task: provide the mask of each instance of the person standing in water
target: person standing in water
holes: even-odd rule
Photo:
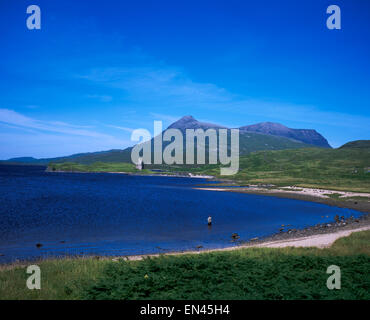
[[[211,226],[212,224],[212,218],[210,215],[208,218],[208,226]]]

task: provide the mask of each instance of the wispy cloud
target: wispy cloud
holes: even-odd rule
[[[5,124],[14,128],[25,129],[30,129],[64,134],[68,135],[89,137],[91,138],[108,139],[110,140],[115,139],[113,136],[88,129],[91,126],[86,126],[76,125],[64,122],[58,121],[43,121],[31,118],[23,115],[13,110],[5,109],[0,109],[0,123]]]
[[[169,67],[163,64],[155,64],[144,67],[124,67],[96,68],[78,77],[106,86],[123,89],[134,104],[147,106],[151,109],[171,110],[171,112],[184,115],[184,111],[197,109],[221,112],[225,114],[234,114],[237,119],[259,118],[263,121],[287,121],[305,124],[309,127],[314,127],[318,125],[327,125],[335,127],[347,127],[367,130],[370,118],[365,116],[325,111],[316,106],[271,101],[266,101],[262,99],[251,99],[246,95],[234,94],[225,89],[210,83],[201,83],[193,81],[180,69]],[[157,116],[165,120],[173,122],[179,118],[171,116],[173,115],[150,112],[151,117]]]
[[[224,104],[232,101],[233,95],[228,92],[224,89],[209,83],[200,83],[192,81],[186,74],[179,69],[167,67],[163,65],[158,66],[128,67],[96,68],[82,75],[78,75],[79,78],[99,83],[104,86],[108,86],[124,90],[131,99],[138,103],[148,102],[154,104],[161,103],[162,106],[198,106],[202,107],[208,104]]]
[[[118,126],[114,125],[105,125],[108,127],[116,129],[125,131],[131,133],[133,130],[134,132],[134,129],[127,127]]]
[[[5,109],[0,109],[0,128],[5,126],[6,130],[0,130],[0,157],[3,159],[19,156],[27,156],[48,157],[63,156],[75,153],[114,149],[122,149],[133,143],[127,138],[125,139],[116,138],[115,136],[91,130],[92,126],[82,126],[59,121],[43,121],[25,116],[13,110]]]
[[[106,134],[100,133],[95,131],[84,129],[87,127],[70,124],[64,122],[56,121],[42,121],[25,116],[19,113],[12,110],[6,109],[0,109],[0,122],[17,127],[23,128],[34,129],[45,131],[70,135],[84,136],[88,137],[99,138],[113,138]]]

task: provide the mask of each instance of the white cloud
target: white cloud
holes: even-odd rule
[[[71,135],[83,136],[97,138],[112,138],[111,136],[90,130],[85,129],[86,127],[82,126],[78,126],[58,121],[42,121],[25,116],[19,113],[12,110],[6,109],[0,109],[0,121],[9,125],[17,126],[23,128],[36,129],[38,130],[64,134]]]
[[[97,68],[92,70],[86,74],[77,76],[80,78],[99,83],[108,86],[121,89],[133,100],[137,103],[145,102],[155,104],[159,103],[164,106],[180,106],[184,107],[189,106],[203,106],[207,104],[212,104],[227,103],[232,101],[233,95],[228,92],[224,89],[209,83],[202,83],[194,82],[180,70],[163,66],[147,66],[138,68],[129,67],[121,68]]]
[[[131,133],[133,130],[134,132],[134,129],[126,127],[119,126],[113,125],[105,125],[108,127],[116,129],[125,131]]]
[[[318,125],[326,125],[344,128],[356,128],[368,132],[369,117],[322,110],[316,106],[252,99],[245,96],[234,94],[211,83],[201,83],[192,81],[186,74],[179,69],[169,67],[162,64],[137,68],[128,67],[120,68],[97,68],[79,77],[104,85],[122,89],[129,97],[132,104],[147,106],[151,110],[169,110],[173,113],[182,114],[178,118],[165,114],[149,112],[151,116],[158,116],[164,120],[175,121],[186,113],[187,109],[191,110],[195,108],[203,110],[216,111],[235,116],[239,119],[245,121],[239,125],[251,124],[244,120],[250,117],[264,121],[279,121],[284,122],[288,121],[314,128]]]
[[[43,121],[25,116],[15,111],[7,109],[0,109],[0,127],[7,127],[6,131],[0,131],[0,158],[3,159],[20,156],[47,157],[52,157],[63,156],[75,153],[100,151],[98,150],[123,149],[133,143],[128,139],[120,139],[108,134],[101,133],[96,131],[90,130],[91,126],[83,126],[57,121]]]

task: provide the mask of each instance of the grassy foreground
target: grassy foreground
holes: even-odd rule
[[[172,256],[165,256],[137,261],[120,260],[116,262],[106,259],[87,258],[73,259],[47,260],[37,263],[41,269],[41,290],[27,290],[26,285],[26,266],[0,266],[0,299],[370,299],[370,231],[353,233],[350,237],[338,239],[331,248],[324,249],[310,248],[284,248],[280,249],[252,248],[221,252]],[[329,276],[326,272],[328,266],[335,264],[341,268],[341,290],[327,290],[326,281]]]

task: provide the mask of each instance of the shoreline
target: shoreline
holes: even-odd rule
[[[228,251],[250,248],[260,248],[264,247],[269,248],[294,247],[311,247],[324,248],[329,247],[339,238],[348,236],[352,233],[361,231],[370,230],[370,214],[366,214],[357,219],[348,219],[344,222],[337,224],[316,225],[302,229],[290,229],[284,232],[277,233],[260,238],[255,238],[248,241],[237,241],[237,245],[220,248],[203,249],[176,251],[162,253],[124,256],[111,258],[113,261],[117,261],[122,258],[129,261],[141,260],[148,257],[158,257],[164,255],[174,255],[195,254]],[[102,257],[103,258],[109,258],[109,257]]]
[[[171,255],[171,256],[229,251],[252,248],[272,248],[295,247],[315,247],[321,249],[330,247],[337,239],[348,236],[354,232],[370,230],[370,214],[366,214],[357,219],[348,219],[344,222],[327,224],[312,226],[301,229],[289,229],[285,231],[269,235],[264,237],[251,239],[247,241],[235,241],[236,245],[219,248],[201,249],[203,248],[175,251],[171,251],[158,253],[118,256],[93,255],[75,256],[68,255],[66,256],[51,257],[26,260],[18,260],[18,261],[0,264],[0,271],[14,268],[27,266],[31,263],[36,264],[43,261],[52,260],[81,259],[87,259],[110,260],[116,262],[120,260],[137,261],[147,258],[153,258]]]
[[[366,213],[370,213],[370,201],[355,199],[357,200],[349,199],[352,197],[361,196],[370,198],[370,194],[345,191],[339,191],[327,189],[297,188],[303,191],[294,190],[268,189],[264,188],[252,187],[225,188],[221,187],[200,187],[200,186],[193,189],[201,190],[223,192],[232,192],[250,194],[265,196],[269,196],[314,202],[338,207],[351,209]],[[323,195],[325,194],[346,194],[347,196],[339,199],[335,199]],[[315,190],[316,192],[306,192],[306,190]]]
[[[138,261],[149,257],[152,258],[169,255],[173,256],[191,254],[197,254],[229,251],[252,248],[273,248],[296,247],[306,247],[327,248],[331,246],[337,239],[348,236],[354,232],[358,232],[370,230],[370,225],[367,226],[329,233],[312,235],[304,237],[305,236],[290,239],[269,241],[265,241],[253,243],[221,248],[198,250],[192,250],[180,251],[156,254],[133,255],[129,256],[119,257],[112,258],[112,261],[117,261],[122,258],[128,261]]]

